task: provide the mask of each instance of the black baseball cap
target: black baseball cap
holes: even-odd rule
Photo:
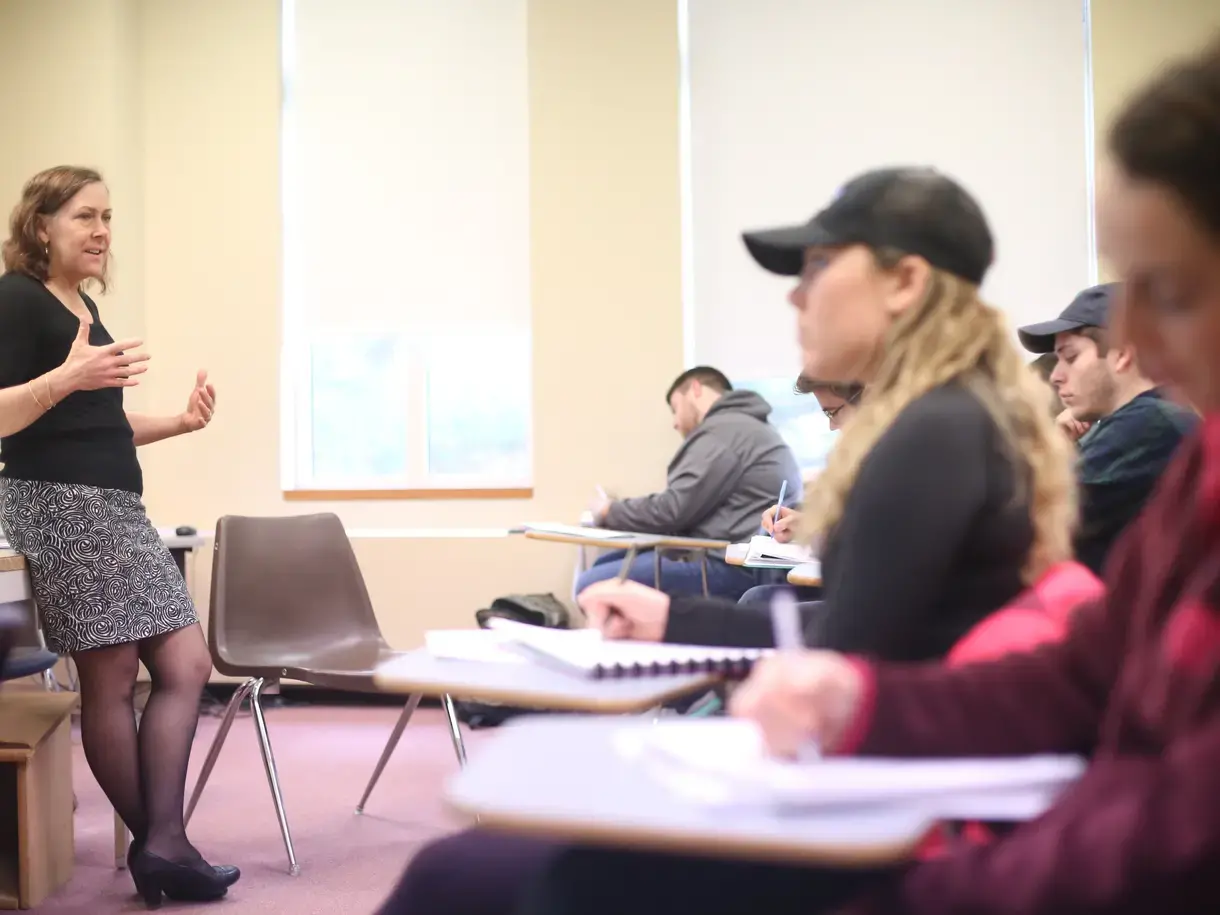
[[[1026,326],[1018,329],[1018,336],[1023,346],[1032,353],[1043,354],[1054,352],[1056,334],[1074,331],[1089,327],[1105,328],[1108,324],[1110,306],[1117,292],[1119,284],[1109,283],[1091,287],[1079,293],[1057,319]]]
[[[745,244],[758,265],[773,273],[796,277],[803,270],[804,252],[808,247],[863,244],[873,248],[891,248],[924,258],[931,265],[980,286],[994,258],[993,237],[981,207],[973,197],[955,181],[934,169],[923,167],[899,167],[869,171],[844,184],[833,201],[803,225],[743,233]]]

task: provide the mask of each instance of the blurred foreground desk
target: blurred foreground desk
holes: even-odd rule
[[[801,816],[742,805],[726,817],[724,810],[688,802],[669,791],[640,764],[623,758],[613,743],[618,729],[649,725],[613,718],[557,719],[525,719],[503,726],[481,749],[476,759],[448,784],[447,801],[459,811],[479,817],[480,827],[553,839],[706,856],[754,859],[810,865],[874,866],[909,860],[935,821],[911,809],[852,809]],[[544,771],[547,778],[523,778],[520,773]]]

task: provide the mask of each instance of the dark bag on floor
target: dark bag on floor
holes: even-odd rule
[[[549,628],[570,629],[570,616],[566,607],[551,594],[506,595],[494,600],[490,607],[476,611],[475,616],[480,628],[488,628],[489,619],[498,617],[522,623]],[[473,729],[494,727],[520,715],[545,713],[545,710],[520,708],[503,704],[467,701],[456,701],[455,706],[459,720]]]
[[[494,617],[498,617],[522,623],[548,628],[570,629],[570,618],[567,608],[552,594],[509,595],[495,599],[489,608],[480,609],[474,613],[480,628],[488,628],[488,620]]]

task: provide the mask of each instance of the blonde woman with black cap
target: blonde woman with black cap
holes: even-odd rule
[[[803,607],[806,643],[895,660],[939,659],[969,629],[1071,553],[1069,530],[1073,510],[1070,442],[1053,426],[1046,387],[1027,369],[1000,314],[979,299],[978,288],[994,257],[992,237],[981,209],[966,191],[945,175],[926,168],[895,168],[860,175],[806,225],[744,236],[750,252],[764,269],[798,278],[788,300],[797,311],[806,377],[859,380],[866,391],[803,506],[808,538],[821,540],[825,600]],[[474,830],[430,844],[417,855],[383,913],[509,915],[535,875],[553,866],[563,888],[588,876],[603,895],[563,911],[714,911],[720,890],[755,883],[751,867],[730,863],[657,858],[658,888],[630,880],[618,887],[602,885],[599,854]],[[582,592],[581,603],[592,624],[611,637],[756,646],[773,644],[768,608],[703,599],[674,599],[643,585],[600,583]],[[781,913],[793,881],[779,868],[762,868],[750,911]]]
[[[813,741],[827,754],[1006,757],[1054,753],[1084,754],[1086,770],[1046,811],[987,844],[960,843],[943,854],[882,872],[842,871],[609,850],[577,849],[554,855],[513,915],[583,915],[694,912],[721,915],[1177,915],[1216,912],[1220,893],[1220,484],[1220,43],[1218,39],[1208,50],[1170,66],[1126,104],[1108,134],[1113,167],[1098,207],[1101,249],[1124,283],[1110,332],[1135,349],[1142,373],[1157,384],[1174,384],[1203,414],[1203,421],[1164,474],[1150,503],[1124,536],[1107,568],[1105,594],[1077,608],[1065,638],[1032,650],[963,666],[889,664],[822,651],[780,652],[759,664],[733,697],[732,714],[755,723],[770,754],[789,758]]]
[[[1071,447],[1053,424],[1047,389],[1027,367],[1001,314],[979,298],[979,288],[993,259],[992,235],[980,206],[957,182],[929,168],[894,168],[869,172],[849,182],[827,207],[805,225],[745,234],[746,247],[764,270],[797,278],[788,300],[797,311],[805,377],[857,379],[867,391],[803,503],[806,536],[822,543],[823,602],[807,609],[806,638],[811,645],[896,660],[941,658],[965,632],[1071,553],[1070,529],[1074,513]],[[699,598],[672,598],[646,587],[610,582],[587,589],[579,598],[588,618],[612,638],[741,646],[770,646],[773,637],[768,609]]]

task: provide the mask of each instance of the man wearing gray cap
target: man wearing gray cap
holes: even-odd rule
[[[1083,290],[1057,319],[1020,328],[1018,334],[1024,347],[1035,354],[1055,353],[1058,361],[1049,378],[1065,407],[1058,422],[1079,445],[1078,477],[1081,490],[1080,524],[1075,539],[1076,559],[1100,575],[1110,549],[1127,525],[1139,514],[1182,439],[1196,426],[1198,415],[1165,397],[1161,391],[1139,371],[1134,352],[1129,346],[1112,346],[1107,329],[1111,303],[1119,290],[1117,284],[1106,284]]]

